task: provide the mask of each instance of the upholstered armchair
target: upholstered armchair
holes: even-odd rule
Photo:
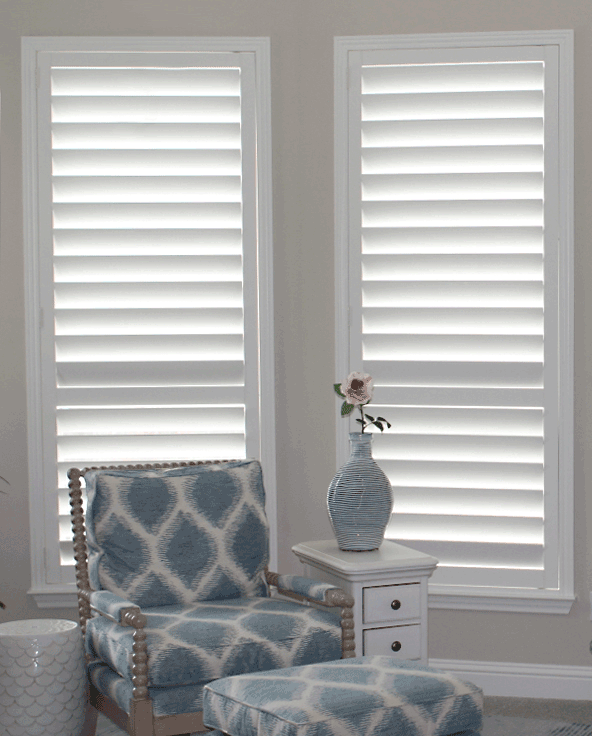
[[[269,539],[261,465],[255,460],[76,469],[69,471],[79,609],[88,665],[89,703],[85,735],[94,735],[98,710],[133,736],[172,735],[204,730],[202,715],[202,691],[207,682],[230,675],[275,669],[354,656],[352,598],[335,586],[297,576],[281,575],[268,571]],[[86,518],[83,513],[81,480],[84,476],[87,496]]]

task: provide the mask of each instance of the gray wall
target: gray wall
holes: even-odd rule
[[[592,336],[588,337],[592,290],[587,282],[592,268],[591,136],[592,2],[588,0],[335,0],[43,0],[0,0],[1,183],[0,318],[0,474],[10,480],[9,495],[0,496],[0,598],[9,606],[0,619],[57,616],[75,617],[75,610],[38,610],[26,593],[30,583],[28,512],[21,178],[20,37],[30,35],[165,35],[271,36],[272,49],[274,189],[278,462],[280,570],[298,572],[290,547],[299,541],[326,538],[331,534],[325,510],[326,490],[334,471],[333,425],[337,405],[331,388],[334,376],[333,221],[333,39],[334,35],[531,30],[574,28],[576,43],[576,272],[575,279],[576,379],[575,456],[576,512],[575,530],[577,599],[570,616],[442,611],[430,612],[430,653],[431,657],[592,666],[588,645],[592,635],[588,597],[592,584],[592,499],[587,487],[592,474],[592,392],[586,389],[592,355]]]

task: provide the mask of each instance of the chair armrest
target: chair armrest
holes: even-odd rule
[[[276,588],[280,594],[293,598],[319,604],[323,606],[341,608],[342,650],[342,658],[350,658],[355,657],[354,623],[353,616],[354,597],[337,586],[297,575],[280,575],[265,569],[265,579],[268,584]]]
[[[268,571],[266,574],[267,582],[271,585],[277,588],[279,592],[283,594],[288,593],[295,594],[307,600],[312,601],[326,605],[344,605],[333,602],[333,596],[327,594],[332,590],[342,591],[339,587],[331,584],[308,578],[302,576],[294,575],[272,573]]]
[[[91,609],[106,617],[111,619],[117,623],[125,626],[130,625],[125,616],[132,608],[134,613],[140,613],[140,608],[134,603],[124,599],[109,591],[91,591],[88,597]]]
[[[148,700],[149,696],[148,688],[149,674],[148,654],[145,628],[147,621],[139,606],[108,591],[93,591],[87,594],[91,610],[95,611],[121,626],[133,628],[132,663],[133,703]]]

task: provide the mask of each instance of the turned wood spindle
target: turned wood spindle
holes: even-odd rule
[[[80,470],[73,468],[68,473],[70,493],[71,519],[74,541],[73,545],[78,596],[78,607],[81,631],[84,635],[86,628],[86,623],[90,616],[90,605],[86,596],[82,595],[81,591],[90,589],[87,554],[85,539],[85,529],[82,498],[81,481],[82,474]]]
[[[133,664],[132,668],[133,698],[135,701],[148,699],[148,669],[147,638],[144,628],[147,622],[146,616],[139,611],[131,609],[125,612],[122,617],[123,621],[134,628],[132,652],[132,660]]]
[[[341,620],[342,636],[342,659],[355,657],[355,640],[353,610],[354,600],[352,596],[340,589],[332,589],[327,591],[326,598],[327,602],[331,604],[342,608]]]

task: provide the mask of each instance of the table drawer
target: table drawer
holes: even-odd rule
[[[388,655],[399,658],[412,660],[421,658],[421,628],[419,624],[363,630],[364,650],[364,655]]]
[[[372,587],[364,587],[363,592],[363,623],[394,622],[398,620],[414,618],[420,618],[420,583]]]

